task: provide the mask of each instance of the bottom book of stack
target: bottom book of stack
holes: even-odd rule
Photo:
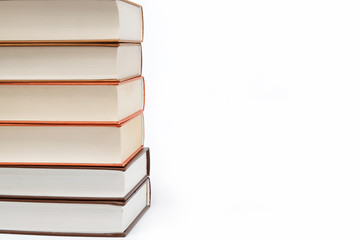
[[[149,176],[150,162],[149,148],[144,148],[123,167],[116,167],[36,166],[0,166],[0,233],[72,236],[88,236],[121,237],[126,236],[150,206],[151,193]]]

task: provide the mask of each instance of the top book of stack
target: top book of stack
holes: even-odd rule
[[[143,39],[143,15],[141,6],[125,0],[5,0],[0,2],[0,43],[20,43],[43,42],[82,42],[86,43],[123,42],[140,43]]]

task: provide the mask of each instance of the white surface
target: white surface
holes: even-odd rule
[[[126,229],[147,204],[147,184],[146,182],[124,206],[116,206],[108,204],[87,204],[65,203],[46,203],[20,202],[12,201],[8,202],[0,201],[0,229],[16,230],[21,231],[67,232],[100,233],[119,233],[125,231]]]
[[[143,109],[143,102],[144,90],[142,77],[134,80],[125,82],[118,85],[0,85],[0,120],[51,121],[120,121]]]
[[[360,236],[359,228],[360,202],[359,186],[360,182],[359,122],[360,82],[359,62],[360,50],[359,20],[359,1],[341,0],[268,1],[264,0],[243,1],[227,0],[222,1],[206,0],[191,1],[147,0],[137,0],[143,5],[145,18],[144,55],[144,72],[147,98],[145,114],[146,146],[151,147],[152,207],[126,239],[131,240],[184,240],[193,239],[294,240],[358,240]],[[12,236],[2,235],[2,239],[60,240],[79,240],[79,238],[61,238]],[[209,212],[215,204],[221,204],[222,208]]]
[[[141,49],[140,45],[134,44],[133,45],[125,44],[118,47],[88,46],[57,46],[9,47],[0,47],[0,81],[33,80],[59,80],[63,81],[70,80],[96,80],[117,79],[124,80],[141,74]]]
[[[0,195],[32,196],[74,197],[83,197],[92,198],[96,197],[111,198],[119,198],[124,197],[147,175],[147,166],[146,153],[143,153],[126,171],[110,170],[97,170],[81,169],[58,169],[36,168],[0,168]]]
[[[29,163],[75,163],[108,164],[115,163],[119,164],[123,162],[141,146],[143,142],[143,117],[141,113],[120,126],[122,127],[110,126],[97,127],[93,126],[0,126],[0,159],[4,162],[14,163],[18,162]]]

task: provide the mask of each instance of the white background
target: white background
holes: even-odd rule
[[[128,240],[222,239],[263,240],[360,239],[360,59],[360,6],[358,1],[338,0],[250,0],[246,1],[224,0],[220,1],[206,0],[137,0],[143,5],[145,14],[144,69],[147,91],[145,119],[146,123],[146,145],[151,148],[152,168],[153,206],[128,236]],[[1,239],[86,239],[77,238],[0,235]]]

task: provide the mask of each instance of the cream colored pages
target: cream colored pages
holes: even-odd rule
[[[140,42],[142,39],[142,21],[141,8],[122,1],[118,4],[116,0],[102,1],[98,0],[76,1],[50,0],[52,1],[27,0],[23,1],[0,1],[0,40],[3,41],[101,41],[131,41]]]
[[[140,110],[144,108],[144,102],[145,92],[144,87],[145,89],[143,78],[139,78],[138,80],[126,82],[127,83],[120,84],[117,86],[118,106],[118,112],[119,114],[117,118],[119,119],[123,119],[130,115],[134,113],[134,110]]]
[[[143,36],[143,22],[142,11],[141,7],[132,5],[122,1],[116,1],[118,9],[119,15],[119,28],[120,30],[119,35],[119,39],[127,39],[131,40],[132,39],[142,40]],[[139,27],[133,27],[135,26],[141,26]],[[128,24],[131,22],[133,24]]]
[[[116,86],[73,85],[0,85],[0,120],[3,121],[68,121],[116,121],[118,113],[117,102],[117,95]]]
[[[118,55],[117,64],[118,70],[117,74],[117,78],[121,80],[126,79],[130,77],[140,76],[142,73],[142,49],[140,44],[134,45],[124,44],[118,48],[118,52],[117,57]]]
[[[114,121],[120,121],[143,109],[144,90],[142,77],[136,79],[127,81],[117,85],[0,85],[0,121]]]
[[[120,164],[126,160],[140,148],[143,144],[143,118],[141,113],[140,115],[130,120],[121,127],[109,126],[11,126],[0,126],[0,163],[21,163],[74,164]]]
[[[79,81],[108,80],[122,80],[127,79],[141,75],[141,64],[142,60],[141,51],[141,46],[138,44],[120,44],[118,47],[114,46],[45,46],[0,46],[0,81],[70,81],[74,80]]]
[[[143,119],[143,114],[140,114],[140,115],[134,118],[123,125],[120,129],[120,133],[121,143],[120,143],[122,151],[121,152],[121,162],[125,161],[128,157],[130,155],[140,146],[143,145],[144,141],[143,136],[144,131],[143,126],[144,126]]]
[[[89,163],[100,163],[119,162],[119,157],[121,150],[119,146],[120,136],[120,129],[115,127],[81,127],[72,126],[68,127],[52,126],[0,126],[0,161],[14,163],[18,162],[31,163],[80,163],[84,164]]]
[[[0,80],[6,80],[79,80],[104,79],[117,79],[117,47],[88,47],[70,46],[68,47],[62,46],[57,47],[51,46],[28,47],[0,47]]]

